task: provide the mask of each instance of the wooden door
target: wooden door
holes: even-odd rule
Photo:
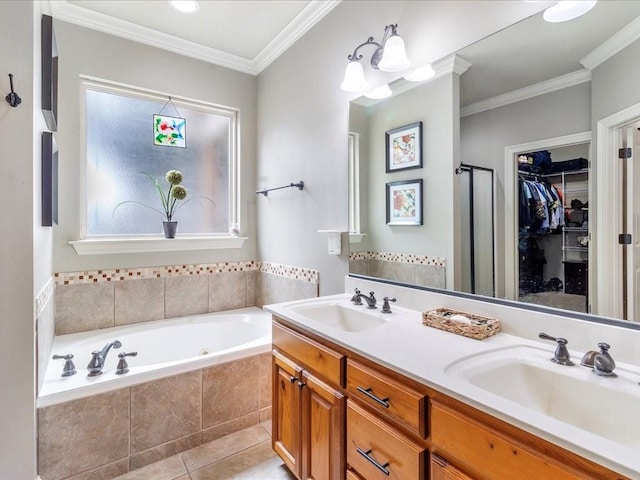
[[[304,386],[302,392],[302,480],[341,480],[345,478],[346,463],[344,457],[345,419],[345,398],[342,393],[329,386],[305,370],[303,372]]]
[[[294,362],[278,352],[274,350],[272,356],[272,405],[273,409],[272,422],[272,445],[274,450],[280,457],[291,472],[295,474],[297,478],[302,478],[301,457],[302,453],[301,446],[301,389],[304,384],[302,380],[302,368]]]
[[[430,479],[433,480],[474,480],[473,479],[449,464],[447,461],[440,457],[432,454],[431,457]]]

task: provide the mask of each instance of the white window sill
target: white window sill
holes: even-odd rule
[[[217,249],[236,249],[241,248],[244,242],[249,237],[217,236],[178,235],[173,240],[158,236],[122,237],[95,237],[69,242],[73,247],[78,255],[122,254],[129,253],[146,253],[176,251],[187,251]]]
[[[365,235],[366,237],[366,233],[356,233],[350,232],[349,235],[349,242],[352,243],[361,243],[362,240]]]

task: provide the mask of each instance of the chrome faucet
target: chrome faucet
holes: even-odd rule
[[[120,348],[122,345],[120,341],[116,340],[106,344],[102,350],[92,352],[92,358],[87,366],[88,372],[89,370],[88,376],[92,377],[101,375],[103,373],[102,370],[104,366],[107,355],[109,351],[112,347],[115,349]]]
[[[351,299],[350,301],[357,305],[361,305],[362,304],[361,299],[357,296],[362,292],[357,288],[354,289],[354,294]]]
[[[557,337],[553,337],[545,333],[541,332],[537,336],[542,339],[555,341],[557,343],[557,347],[555,351],[554,356],[551,360],[555,363],[562,365],[569,366],[573,366],[574,364],[570,359],[570,355],[566,346],[568,342],[565,338]]]
[[[355,305],[360,305],[362,304],[361,300],[364,299],[367,304],[367,309],[377,309],[376,305],[377,301],[372,290],[368,296],[363,294],[358,291],[352,298]]]
[[[601,352],[593,351],[586,352],[582,359],[581,365],[592,368],[594,373],[600,376],[613,377],[617,376],[613,371],[616,366],[615,362],[608,351],[611,347],[606,343],[602,342],[597,344]]]

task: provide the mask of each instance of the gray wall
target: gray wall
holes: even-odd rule
[[[39,186],[40,134],[42,119],[39,97],[34,102],[34,92],[39,91],[39,68],[33,68],[39,60],[34,39],[39,37],[39,18],[35,15],[33,2],[9,1],[1,4],[0,24],[3,40],[0,44],[0,76],[2,80],[2,100],[0,104],[0,154],[3,170],[3,233],[0,240],[0,399],[0,480],[34,479],[36,474],[35,450],[35,407],[34,291],[40,289],[40,268],[47,272],[46,260],[50,255],[46,245],[46,234],[37,227],[40,208],[36,203],[39,198],[35,188]],[[8,90],[8,73],[14,73],[14,88],[24,101],[16,109],[3,100]],[[36,260],[46,265],[36,267]],[[45,251],[36,254],[40,246]]]
[[[505,222],[504,195],[504,147],[590,130],[591,90],[589,83],[584,83],[530,99],[461,118],[461,162],[496,169],[496,219],[498,230],[496,237],[497,255],[496,288],[499,296],[504,295],[504,262],[505,236],[502,228]]]
[[[288,190],[258,200],[258,258],[273,262],[314,268],[320,271],[321,295],[343,291],[343,277],[348,271],[348,258],[345,247],[341,256],[327,255],[327,238],[316,231],[322,229],[347,229],[347,155],[348,101],[359,95],[340,91],[348,54],[371,35],[380,40],[385,25],[396,22],[406,44],[409,56],[416,65],[432,62],[546,7],[549,3],[449,1],[416,2],[412,1],[344,1],[259,75],[258,85],[258,186],[274,186],[302,179],[307,183],[303,192]],[[373,86],[394,79],[393,74],[374,73],[365,65],[365,73]]]
[[[55,25],[60,61],[60,126],[57,138],[60,151],[60,225],[55,229],[54,246],[54,272],[65,272],[101,269],[105,268],[154,266],[241,260],[252,260],[256,258],[255,195],[256,77],[127,40],[56,20]],[[240,209],[242,235],[249,237],[242,249],[136,254],[78,256],[68,242],[78,238],[79,228],[78,206],[79,202],[79,164],[83,157],[78,136],[80,129],[80,74],[163,92],[170,95],[187,97],[240,109],[241,201]]]

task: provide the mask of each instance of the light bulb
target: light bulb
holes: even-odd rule
[[[388,84],[384,85],[376,88],[364,94],[367,98],[374,99],[381,99],[386,98],[392,95],[392,92]]]
[[[413,71],[403,77],[405,80],[410,81],[416,82],[420,81],[424,81],[434,77],[436,73],[430,63]]]
[[[390,72],[396,72],[407,68],[410,66],[410,62],[407,58],[403,39],[398,35],[393,35],[387,39],[384,45],[384,49],[382,58],[378,64],[378,68],[383,71]]]
[[[346,68],[344,79],[341,85],[342,90],[350,92],[357,92],[362,90],[367,86],[362,66],[359,61],[354,60],[349,62]]]
[[[594,7],[598,0],[589,0],[577,1],[563,0],[554,5],[546,9],[542,17],[548,22],[557,23],[572,20],[586,13]]]

